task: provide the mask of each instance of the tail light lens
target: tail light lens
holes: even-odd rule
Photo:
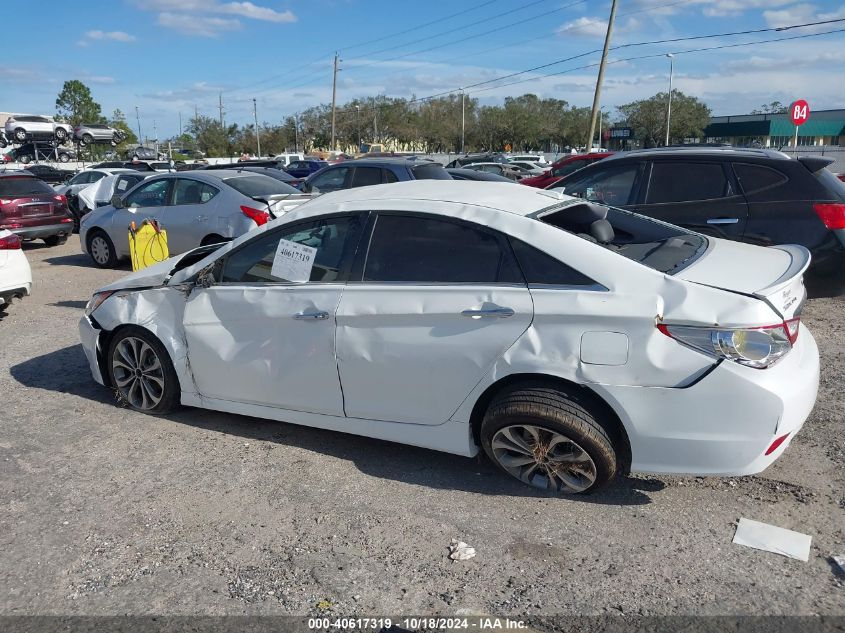
[[[0,250],[17,250],[21,248],[21,241],[20,237],[16,234],[13,233],[5,237],[0,238]]]
[[[759,369],[770,367],[791,350],[797,339],[800,327],[800,317],[775,325],[752,328],[707,328],[658,324],[658,329],[664,334],[684,345],[717,359],[725,359],[747,366]]]
[[[845,204],[839,203],[817,203],[813,205],[814,210],[827,228],[831,230],[845,229]]]
[[[62,205],[66,205],[67,203],[67,199],[65,195],[59,195],[55,195],[54,194],[53,199],[58,202]]]
[[[240,208],[243,214],[254,221],[259,226],[266,224],[270,218],[269,212],[253,208],[245,205],[241,205]]]

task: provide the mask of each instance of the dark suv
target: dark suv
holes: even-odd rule
[[[814,156],[794,158],[773,150],[720,148],[664,148],[619,153],[567,176],[548,188],[563,189],[564,193],[622,208],[713,236],[765,246],[776,244],[794,243],[807,247],[813,254],[813,271],[819,274],[829,274],[840,269],[845,251],[845,185],[825,168],[833,159]]]
[[[303,184],[303,191],[314,193],[326,193],[343,189],[379,184],[420,179],[433,179],[448,180],[452,179],[443,166],[438,163],[420,160],[396,159],[368,159],[364,158],[346,161],[326,167],[310,176]]]

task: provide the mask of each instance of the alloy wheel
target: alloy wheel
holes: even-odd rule
[[[128,336],[122,340],[116,345],[111,363],[115,386],[130,405],[141,410],[151,410],[160,403],[164,394],[165,385],[163,368],[161,362],[153,348],[146,342],[139,338]]]
[[[497,431],[492,439],[491,446],[496,460],[508,473],[533,487],[565,493],[576,493],[585,491],[596,481],[597,475],[596,465],[588,453],[573,440],[558,432],[534,425],[520,424],[507,426]]]

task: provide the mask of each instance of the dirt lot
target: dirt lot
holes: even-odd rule
[[[590,497],[562,499],[535,492],[498,474],[488,463],[341,434],[192,409],[161,419],[117,408],[109,391],[93,383],[77,337],[77,321],[92,290],[126,273],[92,268],[75,239],[52,250],[36,244],[26,248],[35,280],[33,296],[13,306],[0,322],[0,614],[452,614],[461,611],[503,614],[845,614],[845,583],[827,559],[845,553],[845,303],[836,297],[810,300],[804,318],[819,340],[823,366],[820,400],[808,423],[781,460],[760,476],[731,479],[634,476]],[[742,516],[813,535],[810,561],[805,563],[731,544],[736,522]],[[477,548],[477,558],[457,564],[446,559],[446,547],[454,536]]]

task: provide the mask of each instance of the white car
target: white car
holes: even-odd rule
[[[20,299],[30,294],[32,281],[31,270],[27,259],[21,248],[21,240],[16,234],[4,229],[0,229],[0,311],[4,310],[11,304],[14,299]]]
[[[124,402],[138,410],[161,415],[180,404],[369,436],[471,457],[482,449],[505,472],[532,486],[563,492],[588,492],[625,471],[736,475],[760,472],[781,455],[813,408],[819,383],[817,344],[798,316],[805,296],[802,275],[810,260],[808,251],[798,246],[757,247],[705,236],[621,210],[546,191],[504,183],[412,181],[328,193],[225,245],[210,246],[148,268],[102,288],[93,296],[80,323],[81,338],[95,381],[115,388]]]
[[[282,162],[284,167],[289,166],[291,162],[305,160],[304,154],[298,153],[283,153],[273,156],[273,159]]]
[[[508,156],[508,160],[511,162],[520,161],[535,162],[547,166],[548,164],[544,155],[542,154],[517,154]]]
[[[118,173],[110,174],[79,190],[78,194],[80,215],[84,215],[97,208],[110,204],[114,194],[121,195],[127,192],[140,182],[151,176],[153,172],[142,172],[131,169],[124,170],[113,170]]]

